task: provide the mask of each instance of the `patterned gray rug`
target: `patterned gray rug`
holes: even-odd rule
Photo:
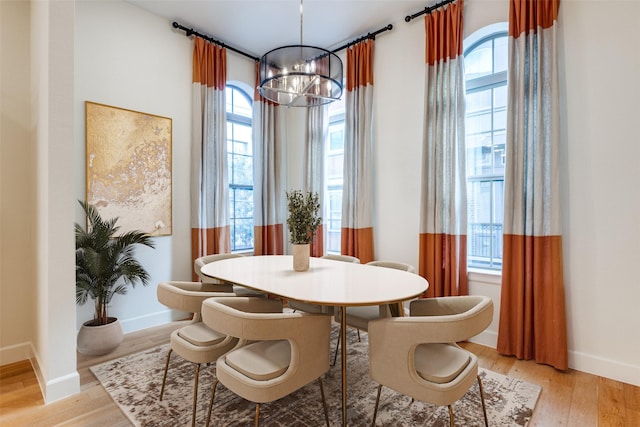
[[[164,366],[169,344],[92,367],[91,370],[133,424],[139,426],[181,426],[190,425],[194,366],[173,353],[163,401],[158,401]],[[480,373],[483,383],[490,426],[526,426],[531,416],[541,390],[539,386],[481,369]],[[356,331],[348,328],[348,426],[370,426],[374,407],[377,387],[368,376],[367,333],[361,333],[361,342],[357,341]],[[261,405],[260,426],[325,426],[318,382],[314,382],[275,402]],[[421,403],[383,387],[377,421],[377,426],[449,426],[448,408]],[[219,384],[212,416],[212,426],[252,426],[255,409],[254,404],[236,396]],[[477,382],[454,407],[457,426],[484,426]],[[331,425],[341,425],[341,370],[339,357],[337,363],[323,378]],[[215,375],[215,365],[201,367],[197,419],[197,425],[205,425],[212,381]],[[334,323],[332,345],[337,337],[337,327]]]

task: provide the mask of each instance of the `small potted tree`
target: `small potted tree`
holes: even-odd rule
[[[294,190],[286,193],[289,215],[287,222],[290,234],[290,240],[293,245],[293,262],[295,271],[306,271],[309,267],[309,262],[310,246],[315,236],[317,229],[321,223],[321,217],[317,216],[320,206],[318,193],[312,192],[308,192],[304,194],[299,190]]]
[[[76,255],[76,303],[82,305],[90,298],[94,303],[94,318],[84,323],[79,332],[77,340],[78,350],[81,354],[93,356],[107,354],[119,346],[124,338],[120,322],[116,318],[108,316],[108,307],[114,294],[126,294],[129,285],[134,286],[139,281],[146,286],[149,281],[149,274],[134,257],[134,245],[140,244],[153,248],[155,247],[151,237],[139,231],[130,231],[119,236],[115,236],[120,227],[116,226],[118,218],[103,220],[95,207],[83,201],[79,201],[88,220],[88,225],[86,230],[79,224],[75,223]]]

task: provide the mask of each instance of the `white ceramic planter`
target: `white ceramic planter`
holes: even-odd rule
[[[310,244],[293,244],[293,267],[295,271],[307,271],[309,268]]]
[[[87,326],[91,321],[85,322],[78,333],[77,340],[77,349],[79,353],[88,356],[97,356],[107,354],[114,350],[122,343],[124,336],[121,324],[118,319],[109,317],[109,320],[114,319],[114,321],[105,325],[93,326]]]

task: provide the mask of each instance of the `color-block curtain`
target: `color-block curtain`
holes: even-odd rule
[[[373,63],[374,40],[368,39],[347,49],[347,74],[345,108],[345,126],[342,225],[341,234],[341,250],[342,254],[358,257],[363,264],[374,260],[373,202],[372,198],[373,188],[372,173],[373,161],[372,157],[373,139]]]
[[[467,211],[465,157],[465,101],[463,43],[463,0],[458,1],[425,16],[426,49],[425,124],[423,140],[421,206],[419,246],[419,274],[426,278],[430,285],[426,295],[431,297],[464,295],[468,294],[467,271]]]
[[[505,182],[504,244],[500,317],[497,349],[500,353],[551,365],[564,371],[568,367],[561,227],[561,201],[559,175],[560,124],[559,119],[559,88],[557,54],[557,21],[560,0],[510,0],[507,134]]]
[[[283,235],[284,213],[284,174],[283,156],[285,133],[284,112],[282,107],[263,98],[258,91],[257,84],[254,94],[253,121],[254,167],[254,255],[278,255],[284,253]],[[259,69],[256,63],[256,82],[259,82]]]
[[[226,49],[210,43],[200,38],[194,37],[192,102],[191,187],[191,220],[192,260],[205,255],[230,252],[230,233],[228,199],[228,172],[226,143],[226,112],[225,97],[226,75]],[[192,272],[193,280],[197,280],[196,272]]]
[[[306,133],[304,154],[305,158],[304,185],[305,191],[310,191],[318,193],[321,209],[322,211],[324,207],[324,146],[328,133],[328,109],[326,105],[307,108],[306,119]],[[324,255],[324,226],[326,219],[323,215],[321,224],[318,228],[310,249],[310,255],[318,257]]]

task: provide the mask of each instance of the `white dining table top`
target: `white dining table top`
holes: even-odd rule
[[[231,258],[209,263],[202,267],[201,271],[204,275],[228,282],[293,300],[331,306],[347,306],[374,305],[404,301],[421,295],[428,287],[428,282],[421,276],[396,269],[311,257],[309,270],[302,272],[293,271],[293,256],[281,255],[268,255]]]

